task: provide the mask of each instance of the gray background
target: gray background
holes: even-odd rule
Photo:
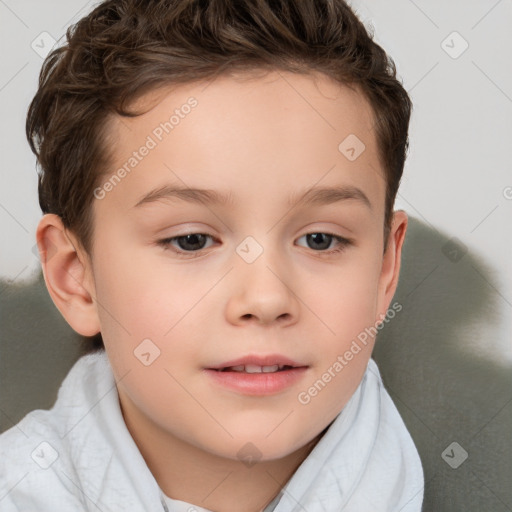
[[[512,132],[512,0],[450,1],[389,0],[385,2],[359,0],[352,4],[367,26],[374,28],[376,40],[391,54],[414,104],[410,135],[411,148],[396,206],[409,213],[410,225],[404,249],[402,274],[395,299],[405,306],[381,334],[375,353],[385,383],[418,446],[426,476],[425,511],[512,511],[512,451],[510,437],[512,430],[512,268],[511,261],[512,176],[509,151]],[[31,409],[51,407],[61,380],[80,353],[80,338],[71,331],[51,302],[39,274],[40,264],[34,253],[35,229],[40,216],[37,199],[35,162],[24,137],[24,115],[34,93],[44,51],[64,34],[66,27],[91,9],[93,2],[0,0],[0,43],[2,48],[0,82],[0,135],[1,151],[0,224],[1,234],[0,269],[0,377],[0,431],[9,428]]]

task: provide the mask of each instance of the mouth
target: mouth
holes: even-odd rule
[[[289,365],[270,365],[262,366],[249,364],[247,365],[240,365],[227,367],[219,369],[216,369],[216,371],[225,372],[237,372],[253,374],[258,373],[272,373],[284,371],[289,370],[296,367]]]
[[[206,374],[218,385],[244,395],[270,395],[286,390],[301,380],[309,366],[302,364],[280,355],[271,355],[269,356],[248,356],[229,361],[204,369]]]
[[[277,354],[269,355],[249,355],[221,363],[205,369],[226,372],[241,372],[253,374],[256,373],[272,373],[290,370],[290,369],[307,367],[308,365],[299,363],[283,355]]]

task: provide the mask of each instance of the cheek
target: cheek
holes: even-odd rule
[[[150,337],[161,337],[170,331],[177,322],[192,308],[198,297],[205,292],[203,283],[188,276],[186,271],[166,265],[164,259],[152,259],[144,255],[142,251],[119,251],[115,259],[105,257],[97,264],[95,269],[98,310],[101,319],[103,335],[116,332],[123,337],[129,336],[135,339]]]
[[[378,258],[359,254],[351,260],[343,263],[334,271],[325,275],[313,288],[309,285],[309,301],[313,305],[312,309],[322,322],[326,341],[331,337],[333,341],[332,347],[340,349],[350,340],[355,337],[368,326],[373,325],[377,310],[377,294],[380,265]]]
[[[166,264],[165,259],[151,260],[138,257],[132,252],[132,258],[117,258],[115,264],[105,260],[96,267],[97,285],[96,290],[102,335],[106,349],[117,377],[122,377],[127,371],[134,372],[130,380],[136,382],[139,378],[149,394],[146,398],[151,401],[152,386],[156,384],[153,376],[148,382],[143,364],[152,361],[150,367],[154,370],[165,366],[179,378],[198,367],[201,352],[210,322],[197,319],[200,312],[204,317],[212,316],[215,306],[206,295],[217,277],[210,275],[209,279],[201,279],[183,264],[181,270]],[[161,371],[161,379],[169,381],[169,375]]]
[[[318,355],[314,378],[304,386],[302,398],[297,401],[312,414],[322,415],[322,411],[338,411],[343,407],[358,385],[365,370],[374,345],[377,295],[378,278],[380,273],[380,259],[371,256],[367,258],[362,256],[343,267],[323,281],[324,294],[319,287],[308,297],[308,302],[314,305],[313,311],[318,311],[319,320],[316,350]]]

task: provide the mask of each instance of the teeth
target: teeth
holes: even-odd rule
[[[271,373],[283,369],[285,365],[258,366],[259,365],[241,365],[237,366],[234,366],[229,369],[232,371],[250,373]]]
[[[248,373],[261,373],[262,371],[262,367],[255,365],[245,365],[245,372]]]

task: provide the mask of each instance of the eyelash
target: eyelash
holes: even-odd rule
[[[203,235],[212,239],[215,240],[212,236],[205,233],[195,232],[185,233],[185,234],[167,238],[158,241],[157,244],[167,250],[173,250],[178,257],[187,258],[189,259],[201,256],[204,249],[200,249],[196,251],[185,251],[177,249],[171,245],[172,241],[191,235]],[[335,249],[326,250],[312,251],[323,255],[331,255],[339,253],[345,250],[348,246],[353,245],[354,241],[352,239],[348,239],[332,233],[320,231],[307,233],[299,237],[301,238],[308,235],[317,234],[322,234],[330,236],[339,243]]]

